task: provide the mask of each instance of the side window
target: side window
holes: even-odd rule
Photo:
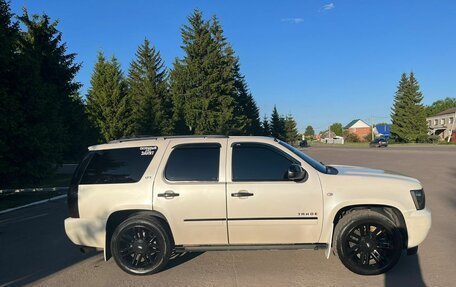
[[[188,144],[186,145],[179,145],[174,148],[169,157],[165,170],[165,178],[172,181],[218,181],[220,153],[220,144]]]
[[[143,147],[125,148],[105,150],[95,151],[91,152],[91,159],[79,184],[104,184],[127,183],[134,183],[139,181],[143,175],[146,169],[149,165],[157,149],[156,145],[151,147]]]
[[[279,150],[271,146],[265,144],[243,143],[238,143],[233,145],[232,164],[232,181],[288,181],[287,176],[288,169],[290,165],[298,162]]]

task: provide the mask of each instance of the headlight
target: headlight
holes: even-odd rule
[[[421,210],[424,209],[425,205],[425,194],[423,189],[419,189],[421,190],[411,190],[410,192],[417,210]]]

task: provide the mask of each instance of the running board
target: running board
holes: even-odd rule
[[[291,250],[312,249],[316,250],[321,249],[326,249],[328,244],[320,243],[315,244],[280,244],[258,245],[208,245],[186,246],[175,246],[175,252],[193,252],[216,251],[235,251],[258,250]]]

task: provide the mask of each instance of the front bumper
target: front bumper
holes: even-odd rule
[[[69,218],[64,220],[65,231],[68,237],[74,244],[83,246],[101,248],[105,248],[105,227],[106,225],[105,220],[95,219]]]
[[[431,227],[431,221],[432,223],[431,215],[431,211],[427,208],[421,210],[416,210],[408,212],[404,215],[405,222],[407,227],[408,241],[407,248],[412,248],[417,246],[422,243],[428,234]]]

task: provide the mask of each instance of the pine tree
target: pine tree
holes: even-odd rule
[[[296,122],[291,114],[289,114],[285,117],[284,128],[285,141],[291,144],[294,144],[300,138],[297,127],[297,123]]]
[[[235,91],[234,86],[233,66],[234,58],[232,50],[227,43],[217,19],[213,17],[212,22],[204,20],[201,11],[195,10],[193,14],[188,17],[189,25],[184,25],[181,31],[183,42],[184,57],[175,61],[171,76],[171,87],[175,115],[174,121],[179,133],[186,131],[181,127],[184,121],[190,133],[201,134],[211,134],[215,133],[222,134],[237,133],[243,129],[241,120],[236,117],[234,110],[236,103],[234,96]]]
[[[236,90],[235,97],[236,103],[235,114],[241,119],[245,120],[245,128],[242,134],[249,135],[258,135],[262,134],[261,125],[259,115],[259,109],[252,95],[249,90],[244,76],[241,74],[240,69],[239,59],[236,59],[234,66],[234,85]]]
[[[127,94],[126,85],[123,74],[121,70],[120,65],[114,55],[108,62],[105,58],[102,52],[99,52],[97,62],[95,65],[91,80],[91,86],[88,92],[87,99],[87,112],[91,121],[98,129],[104,141],[107,141],[131,135],[133,132],[134,127],[131,115],[131,103]]]
[[[137,135],[148,135],[172,134],[171,120],[172,116],[171,105],[171,100],[169,94],[167,79],[167,72],[160,54],[155,48],[150,46],[150,43],[146,38],[144,43],[138,47],[136,54],[136,58],[130,65],[127,83],[128,83],[128,91],[129,97],[132,101],[132,119],[134,122],[134,133]]]
[[[0,111],[1,115],[0,120],[0,187],[13,187],[17,184],[25,185],[34,184],[49,176],[64,159],[77,161],[86,148],[88,141],[85,130],[87,118],[84,112],[81,98],[76,95],[80,85],[73,79],[81,66],[75,62],[76,54],[67,53],[66,43],[62,43],[62,34],[57,28],[58,21],[53,21],[46,15],[28,15],[27,10],[18,18],[23,29],[19,30],[19,25],[11,20],[13,16],[6,1],[0,0]]]
[[[30,17],[25,9],[23,15],[18,18],[25,30],[21,35],[19,42],[17,66],[17,72],[19,76],[16,89],[20,102],[20,107],[25,120],[17,128],[21,133],[21,137],[17,141],[14,148],[20,151],[20,155],[15,159],[20,165],[20,172],[16,176],[27,180],[31,183],[35,183],[50,175],[64,158],[72,154],[71,148],[75,147],[79,141],[78,134],[80,130],[73,130],[70,123],[74,122],[72,112],[76,107],[74,96],[81,85],[74,80],[76,73],[80,70],[80,65],[75,63],[76,54],[67,53],[66,43],[62,43],[62,34],[57,28],[58,21],[53,21],[46,15],[34,15]]]
[[[392,121],[391,133],[393,137],[396,140],[400,142],[408,142],[425,141],[427,137],[427,129],[425,111],[424,107],[421,102],[422,102],[423,96],[419,89],[419,85],[412,72],[408,78],[404,72],[401,77],[395,97],[391,115]]]
[[[274,137],[283,140],[285,140],[285,129],[284,125],[285,121],[284,117],[280,116],[277,110],[276,106],[274,106],[271,116],[270,124],[271,134]]]
[[[420,90],[419,84],[413,72],[411,72],[409,78],[410,85],[413,102],[413,114],[414,121],[413,119],[412,137],[418,142],[426,142],[428,137],[427,135],[428,129],[426,119],[426,111],[424,106],[422,103],[423,99],[423,95]]]
[[[312,137],[310,138],[314,137],[315,133],[315,132],[312,126],[310,125],[308,125],[305,130],[304,136],[305,135],[307,137]]]
[[[265,114],[263,120],[261,124],[262,134],[264,136],[271,136],[271,131],[269,121],[266,115]]]
[[[15,88],[18,84],[17,65],[18,55],[15,53],[18,47],[19,35],[19,28],[18,23],[12,21],[13,15],[10,10],[9,3],[3,0],[0,0],[0,97],[0,188],[6,188],[15,183],[16,174],[20,171],[20,166],[17,161],[17,156],[20,156],[20,149],[18,149],[16,144],[21,138],[21,131],[19,127],[24,126],[24,115],[21,110],[19,98]]]

